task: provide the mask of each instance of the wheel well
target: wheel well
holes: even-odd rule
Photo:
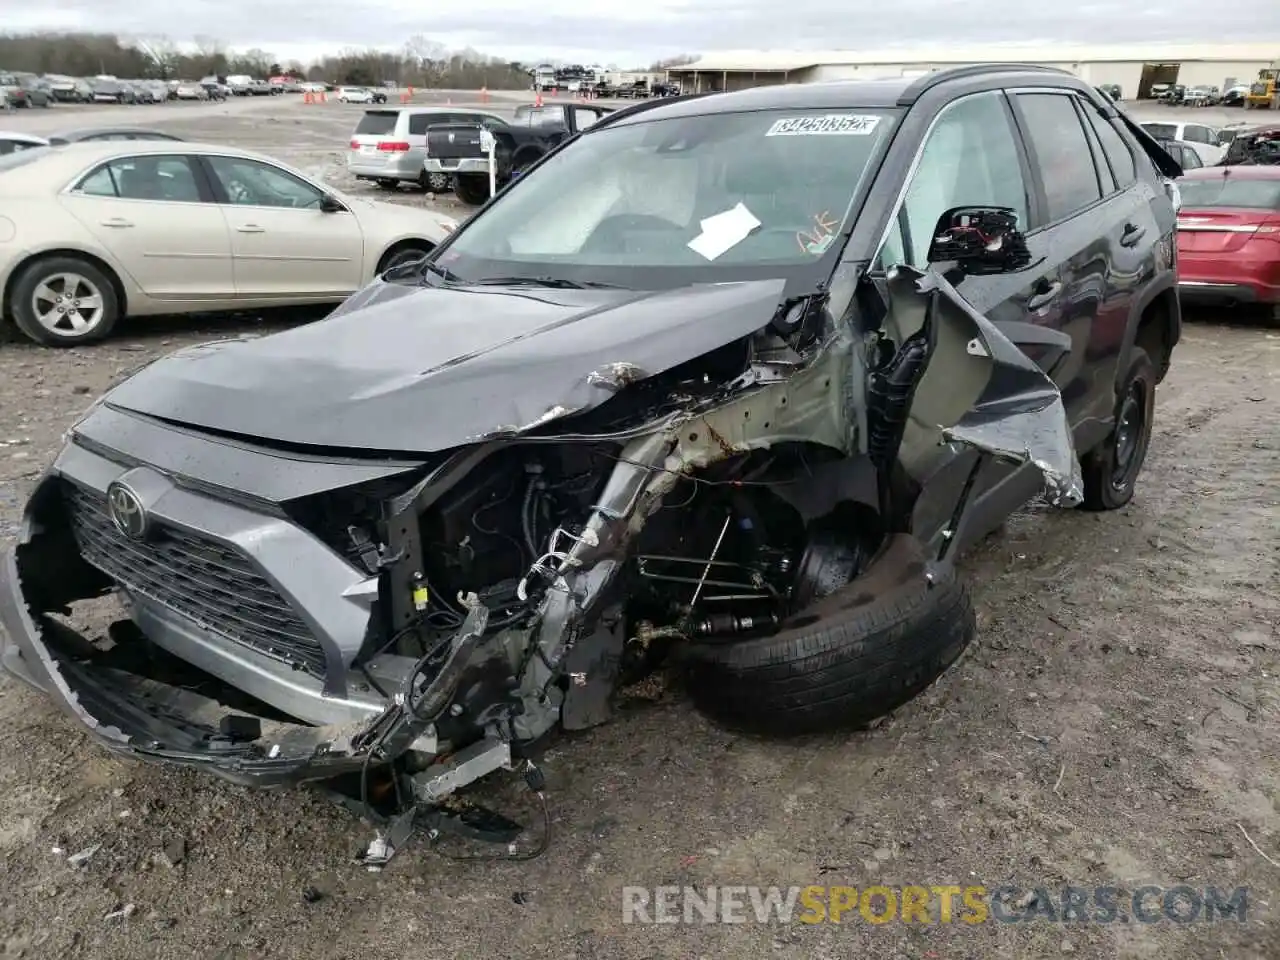
[[[1173,334],[1174,312],[1177,308],[1174,291],[1170,289],[1161,293],[1145,309],[1139,321],[1134,343],[1146,351],[1156,369],[1158,381],[1163,379],[1169,368],[1173,342]]]
[[[435,244],[427,240],[418,237],[399,241],[388,248],[381,257],[376,271],[379,275],[383,272],[389,259],[399,252],[409,249],[421,250],[425,254],[434,249]]]
[[[127,297],[122,281],[114,269],[100,258],[77,249],[55,249],[42,251],[28,257],[19,263],[10,274],[0,301],[0,315],[9,316],[9,306],[14,288],[22,274],[31,266],[43,260],[60,257],[65,257],[81,259],[93,265],[103,273],[111,284],[117,299],[120,317],[125,317],[128,313]]]

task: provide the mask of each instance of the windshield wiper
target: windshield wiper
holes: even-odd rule
[[[432,273],[440,277],[447,282],[456,283],[460,281],[459,277],[447,268],[440,265],[431,260],[427,259],[422,261],[416,265],[424,277],[428,273]],[[405,264],[406,267],[412,264]]]
[[[618,285],[597,281],[579,281],[563,278],[544,276],[536,277],[492,277],[469,281],[471,285],[484,286],[535,286],[566,289],[611,288],[618,289]]]

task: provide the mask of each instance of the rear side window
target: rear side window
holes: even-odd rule
[[[1193,124],[1187,124],[1184,129],[1184,140],[1204,144],[1208,144],[1212,142],[1213,138],[1209,129],[1205,127]]]
[[[1176,125],[1165,123],[1144,123],[1140,125],[1154,138],[1158,140],[1163,139],[1170,140],[1177,139],[1178,130]]]
[[[1064,219],[1101,198],[1101,190],[1086,135],[1069,94],[1036,93],[1016,95],[1026,129],[1026,134],[1039,171],[1046,199],[1048,220],[1052,222]]]
[[[37,161],[50,153],[50,148],[34,146],[29,149],[18,149],[11,153],[0,156],[0,173],[21,167]]]
[[[1081,103],[1081,109],[1099,141],[1117,184],[1120,190],[1129,186],[1136,181],[1136,168],[1132,152],[1123,138],[1110,121],[1089,105]]]
[[[409,116],[408,134],[422,136],[426,134],[428,127],[433,125],[463,121],[470,118],[456,114],[440,113],[433,114],[414,114]]]
[[[1242,179],[1238,177],[1226,176],[1209,179],[1179,180],[1183,208],[1250,208],[1280,211],[1280,180]]]
[[[1084,101],[1079,98],[1074,98],[1077,110],[1080,114],[1084,130],[1093,156],[1096,173],[1104,196],[1108,196],[1116,192],[1117,185],[1094,129],[1088,122],[1083,120],[1085,107]]]
[[[377,136],[394,134],[398,115],[398,111],[367,111],[359,122],[355,130],[355,134]]]

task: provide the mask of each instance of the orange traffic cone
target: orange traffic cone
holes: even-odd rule
[[[319,99],[321,103],[327,103],[327,93],[323,90],[319,92]]]
[[[487,86],[482,86],[480,93],[482,103],[487,103],[489,98]]]
[[[535,107],[543,107],[543,98],[540,90],[535,97]]]
[[[314,103],[314,95],[312,91],[309,90],[304,93],[304,104],[310,104]]]

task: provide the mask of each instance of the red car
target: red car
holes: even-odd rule
[[[1193,169],[1177,181],[1182,198],[1177,223],[1177,267],[1180,296],[1184,302],[1238,302],[1271,305],[1275,317],[1280,320],[1280,166],[1228,166]]]

